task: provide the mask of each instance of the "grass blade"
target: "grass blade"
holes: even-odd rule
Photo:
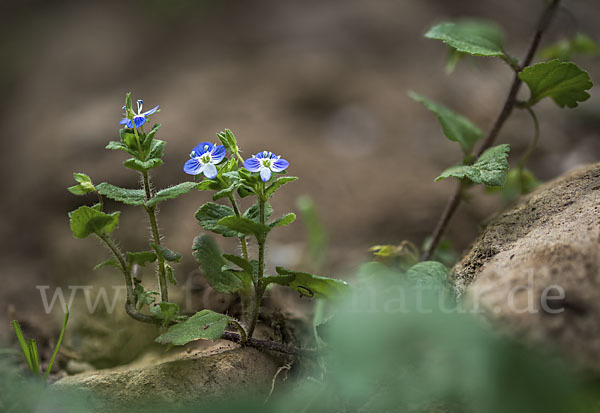
[[[18,322],[19,321],[13,320],[12,325],[14,330],[21,348],[28,365],[31,371],[33,371],[33,367],[29,347],[22,331]]]
[[[68,306],[65,306],[65,317],[63,323],[62,329],[57,343],[52,356],[45,374],[44,377],[47,381],[49,374],[56,358],[63,339],[64,334],[65,332],[69,317],[69,310]]]

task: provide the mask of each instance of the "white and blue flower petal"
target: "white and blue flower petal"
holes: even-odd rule
[[[213,149],[213,144],[209,142],[203,142],[199,144],[193,149],[193,150],[198,158],[208,152],[211,152]]]
[[[272,174],[270,169],[265,167],[262,167],[260,171],[260,176],[263,182],[266,182],[270,180]]]
[[[270,168],[273,172],[281,172],[288,168],[289,164],[288,160],[283,159],[279,159],[275,160],[272,164]]]
[[[157,105],[157,106],[145,112],[141,113],[142,116],[147,116],[153,114],[158,111],[159,105]]]
[[[142,115],[138,115],[133,118],[133,121],[136,127],[137,128],[143,125],[146,121],[146,117]]]
[[[125,125],[129,128],[132,128],[132,124],[130,120],[126,118],[123,118],[120,122],[121,125]]]
[[[222,145],[215,145],[211,152],[211,159],[214,164],[217,164],[221,162],[225,156],[226,152],[226,148]]]
[[[203,167],[202,163],[197,159],[199,158],[192,158],[187,161],[184,165],[184,172],[191,175],[197,175],[203,172]]]
[[[217,176],[217,170],[216,166],[212,163],[206,163],[203,168],[203,172],[206,178],[213,179]]]
[[[257,158],[249,158],[244,161],[244,168],[251,172],[259,172],[262,166],[260,160]]]

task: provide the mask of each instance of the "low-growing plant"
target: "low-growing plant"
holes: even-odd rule
[[[76,238],[96,237],[109,249],[113,257],[95,267],[113,266],[123,274],[127,292],[126,311],[135,320],[159,325],[169,329],[157,338],[157,342],[170,345],[182,345],[197,339],[225,339],[287,352],[297,351],[279,344],[253,339],[264,294],[269,287],[275,284],[291,288],[302,295],[317,298],[334,299],[340,297],[349,286],[343,281],[279,267],[275,268],[276,274],[269,274],[266,265],[266,245],[271,231],[294,222],[296,215],[290,212],[272,220],[273,209],[268,201],[285,185],[298,179],[286,174],[290,162],[269,151],[262,151],[244,160],[234,134],[229,129],[217,134],[220,143],[202,142],[193,148],[183,168],[185,173],[194,176],[194,181],[183,182],[165,189],[157,190],[152,185],[150,171],[163,164],[165,141],[155,138],[160,127],[157,123],[147,133],[145,129],[149,116],[159,112],[158,106],[143,112],[143,101],[137,100],[137,113],[133,109],[131,97],[128,92],[124,108],[125,115],[121,122],[120,139],[109,143],[106,149],[123,151],[132,156],[122,164],[140,175],[141,188],[132,189],[118,187],[108,183],[94,184],[89,176],[82,173],[73,174],[77,184],[68,189],[75,195],[95,194],[98,202],[91,206],[83,206],[69,214],[71,230]],[[205,231],[239,240],[242,254],[222,254],[211,235],[203,234],[194,239],[192,249],[194,258],[198,261],[202,274],[210,286],[219,293],[239,294],[242,306],[241,319],[205,309],[190,317],[181,314],[179,306],[169,300],[168,289],[170,284],[176,284],[173,266],[182,259],[182,255],[166,247],[158,225],[158,205],[164,201],[176,198],[194,190],[213,192],[212,201],[223,200],[230,204],[206,202],[196,211],[195,218]],[[123,252],[112,236],[118,224],[120,212],[106,212],[105,198],[125,204],[140,207],[149,216],[151,240],[147,251]],[[135,276],[137,267],[142,267],[155,262],[158,291],[148,288],[148,282]],[[257,254],[253,258],[248,247],[250,243],[256,244]],[[250,201],[247,210],[241,207],[241,199]],[[227,330],[229,326],[235,327],[237,332]]]

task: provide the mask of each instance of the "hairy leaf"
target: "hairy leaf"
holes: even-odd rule
[[[172,321],[184,318],[183,316],[179,316],[180,310],[179,306],[177,304],[163,301],[157,304],[153,305],[149,307],[149,311],[156,317],[162,320],[162,325],[165,326],[169,325]]]
[[[205,230],[220,234],[226,237],[233,237],[238,235],[238,232],[217,223],[223,218],[230,216],[235,216],[233,209],[227,206],[209,202],[201,206],[194,216]]]
[[[118,262],[114,259],[109,259],[107,260],[102,262],[96,265],[93,269],[93,270],[97,270],[103,267],[107,266],[111,266],[121,269],[121,268]]]
[[[192,341],[203,339],[215,341],[221,338],[230,320],[228,316],[208,310],[202,310],[184,322],[171,326],[167,332],[158,337],[155,341],[161,344],[169,344],[177,346],[184,345]]]
[[[479,56],[504,56],[502,33],[501,29],[495,24],[487,22],[470,20],[455,23],[451,22],[442,23],[431,28],[424,36],[428,38],[440,40],[457,50],[464,53]]]
[[[90,207],[82,206],[69,214],[70,222],[70,227],[75,237],[80,238],[85,238],[91,234],[105,235],[110,233],[117,227],[120,212],[115,212],[111,214],[107,214]]]
[[[235,154],[239,152],[239,150],[236,139],[233,133],[228,129],[224,129],[226,130],[218,133],[217,132],[217,136],[226,149],[230,153]]]
[[[593,85],[588,74],[572,62],[562,62],[557,59],[547,62],[543,62],[525,68],[518,76],[529,86],[531,95],[527,103],[530,106],[535,104],[545,97],[549,97],[553,99],[556,104],[561,107],[567,106],[573,108],[590,97],[586,90],[590,89]]]
[[[297,216],[293,213],[289,213],[274,221],[269,224],[270,227],[273,228],[280,226],[286,226],[290,224],[295,221],[296,217]]]
[[[260,206],[258,202],[257,202],[246,210],[242,216],[257,222],[259,222],[260,216],[260,209],[259,211]],[[273,214],[273,209],[271,205],[267,202],[265,205],[265,221]]]
[[[193,245],[193,255],[199,264],[203,275],[212,288],[221,293],[232,293],[241,290],[243,287],[241,280],[230,271],[222,271],[222,267],[226,264],[216,243],[213,238],[207,235],[195,237]]]
[[[449,109],[430,100],[414,92],[410,92],[409,96],[416,101],[424,104],[426,108],[435,113],[440,123],[445,136],[450,140],[459,143],[462,149],[465,154],[470,154],[475,143],[483,137],[483,133],[479,128],[466,118],[457,114]]]
[[[148,263],[156,262],[157,257],[155,253],[151,251],[142,251],[140,252],[127,252],[127,260],[130,267],[134,264],[141,265],[139,266],[144,266]]]
[[[147,204],[150,207],[169,199],[173,199],[178,197],[189,192],[196,187],[198,184],[194,182],[184,182],[174,186],[158,191],[155,196],[150,199]]]
[[[131,189],[121,188],[105,182],[98,185],[97,189],[100,194],[110,199],[130,205],[142,205],[146,202],[145,195],[145,191],[138,189]]]
[[[180,261],[182,257],[182,255],[178,253],[173,251],[166,247],[152,242],[151,244],[150,242],[151,247],[156,251],[156,254],[162,257],[167,261],[176,263]]]
[[[250,219],[241,217],[233,216],[229,216],[219,220],[217,224],[228,228],[239,233],[246,235],[253,235],[257,237],[261,237],[264,234],[269,232],[271,228],[266,225],[262,224]]]
[[[126,167],[137,171],[144,172],[159,166],[163,164],[163,160],[156,158],[152,158],[146,161],[141,161],[135,158],[131,158],[122,163]]]
[[[267,198],[271,197],[277,189],[278,189],[285,184],[294,181],[298,179],[297,177],[289,176],[282,176],[278,178],[277,178],[265,191]]]
[[[489,186],[499,186],[503,185],[506,179],[506,172],[509,166],[507,159],[509,148],[509,144],[503,144],[487,149],[473,165],[456,165],[445,170],[440,176],[435,179],[437,181],[441,179],[452,177],[460,179],[468,178],[475,183],[479,184],[483,183]]]

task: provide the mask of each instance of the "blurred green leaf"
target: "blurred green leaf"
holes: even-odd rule
[[[447,283],[449,273],[447,268],[442,263],[435,261],[424,261],[418,263],[407,270],[405,277],[411,285],[421,287],[431,287],[442,286]]]
[[[470,20],[455,23],[451,22],[442,23],[431,28],[425,35],[427,38],[440,40],[459,51],[465,53],[478,56],[504,56],[503,41],[502,31],[496,24],[489,22]]]
[[[525,169],[513,168],[508,171],[505,184],[501,187],[486,187],[486,193],[500,193],[503,200],[510,202],[515,200],[520,196],[529,193],[539,186],[540,183],[530,170]]]
[[[561,107],[568,107],[572,108],[577,107],[578,103],[587,100],[590,96],[585,90],[590,89],[593,85],[588,74],[572,62],[561,62],[557,59],[547,62],[539,63],[525,68],[519,73],[519,77],[528,85],[531,95],[527,103],[528,106],[532,106],[544,98],[548,97],[552,98],[557,105]]]
[[[473,165],[456,165],[445,170],[435,181],[451,177],[462,179],[467,178],[477,184],[483,183],[489,186],[500,186],[504,184],[506,177],[506,171],[509,167],[507,159],[508,153],[510,148],[508,144],[503,144],[487,149]]]
[[[117,227],[120,212],[115,212],[111,214],[107,214],[86,206],[82,206],[76,210],[69,213],[70,223],[70,227],[75,237],[80,238],[85,238],[91,234],[103,235],[110,234]]]
[[[178,305],[174,303],[164,301],[157,304],[149,306],[149,312],[157,318],[162,320],[162,325],[165,326],[169,325],[173,321],[183,319],[183,316],[180,316],[180,309]]]
[[[167,332],[158,337],[155,341],[161,344],[168,344],[178,346],[184,345],[190,342],[201,339],[215,341],[221,338],[226,329],[230,319],[228,316],[208,310],[202,310],[184,322],[171,326]]]
[[[562,61],[569,61],[575,55],[583,55],[592,57],[597,55],[599,50],[597,45],[592,38],[582,33],[577,33],[576,35],[570,38],[561,40],[558,42],[544,49],[540,52],[540,56],[545,60],[549,60],[558,59]]]
[[[139,189],[131,189],[121,188],[104,182],[98,185],[97,189],[100,194],[106,197],[115,201],[121,202],[128,205],[144,205],[146,200],[144,191]]]
[[[242,289],[243,285],[240,279],[232,271],[222,271],[222,268],[226,263],[216,243],[213,238],[207,235],[195,237],[192,249],[194,257],[199,264],[203,275],[212,288],[221,293],[231,293],[236,292]]]
[[[450,140],[459,143],[462,149],[465,154],[470,154],[475,143],[483,137],[483,132],[466,118],[457,114],[449,109],[430,100],[414,92],[409,92],[409,96],[416,101],[425,105],[427,109],[435,113],[441,125],[445,136]]]

